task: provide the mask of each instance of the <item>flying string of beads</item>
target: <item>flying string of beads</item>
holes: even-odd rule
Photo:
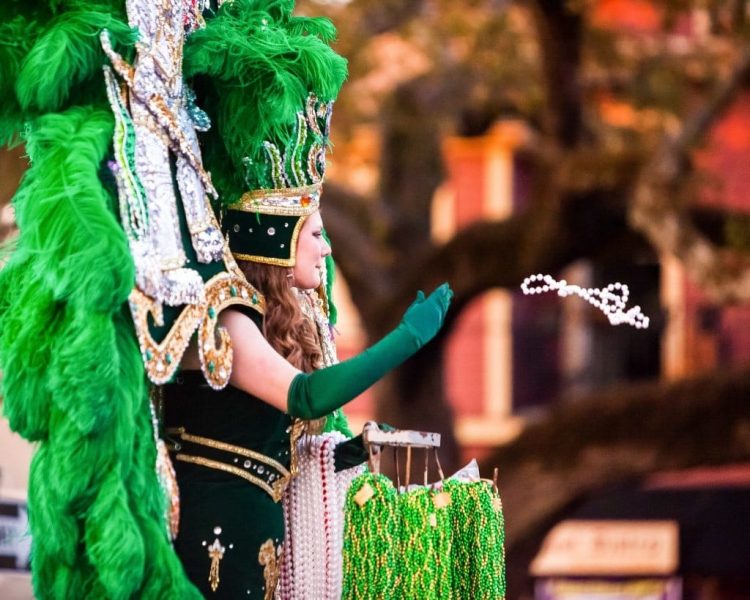
[[[617,282],[608,285],[603,288],[585,288],[577,285],[571,284],[564,280],[557,281],[551,275],[535,274],[525,278],[520,287],[525,295],[530,295],[556,291],[560,297],[577,296],[600,310],[605,314],[612,325],[628,324],[638,329],[649,328],[649,317],[643,314],[639,306],[634,306],[626,310],[629,294],[628,285]]]

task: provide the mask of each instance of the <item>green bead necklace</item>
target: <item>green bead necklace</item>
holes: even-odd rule
[[[367,472],[355,479],[349,489],[345,504],[343,600],[366,600],[395,598],[394,594],[398,575],[396,567],[401,524],[398,514],[396,492],[391,481],[386,476]]]
[[[414,599],[455,600],[501,600],[506,594],[504,539],[504,520],[500,498],[494,485],[488,481],[465,482],[450,480],[444,482],[442,490],[423,486],[399,495],[389,479],[381,474],[366,473],[354,480],[347,495],[344,549],[344,577],[342,598],[346,600],[410,600]]]
[[[444,489],[451,494],[451,508],[453,543],[452,563],[453,577],[453,600],[495,600],[504,598],[506,591],[504,543],[505,536],[504,520],[500,498],[492,483],[485,480],[467,483],[450,480],[445,482]]]
[[[437,508],[434,501],[435,492],[425,487],[420,488],[398,496],[399,511],[402,523],[398,569],[399,573],[398,597],[443,600],[449,600],[452,596],[451,590],[452,564],[450,559],[452,540],[450,506]]]

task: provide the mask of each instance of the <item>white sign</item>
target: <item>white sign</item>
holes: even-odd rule
[[[531,574],[537,577],[560,576],[598,576],[671,575],[678,567],[679,543],[678,524],[674,521],[562,521],[548,533],[540,551],[530,566]]]
[[[28,569],[31,544],[26,505],[22,502],[0,499],[0,568],[6,568],[22,570]]]

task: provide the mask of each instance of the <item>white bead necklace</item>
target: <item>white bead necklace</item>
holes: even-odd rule
[[[283,556],[280,589],[280,597],[285,600],[339,600],[342,592],[344,502],[348,488],[354,478],[361,473],[362,468],[352,468],[336,473],[334,455],[336,445],[346,439],[340,432],[332,432],[317,436],[306,436],[298,441],[299,474],[291,483],[283,497],[286,531],[285,550]]]
[[[575,295],[601,310],[605,314],[612,325],[627,324],[639,329],[646,329],[649,325],[649,318],[642,313],[639,306],[635,306],[625,311],[629,295],[629,289],[627,285],[618,282],[610,284],[603,288],[583,288],[577,285],[569,284],[564,280],[558,281],[549,275],[537,274],[525,278],[520,287],[525,295],[532,295],[556,290],[559,296],[564,297],[571,295]],[[535,285],[536,281],[541,282]]]

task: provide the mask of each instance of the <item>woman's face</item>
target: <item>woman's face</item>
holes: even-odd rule
[[[321,276],[323,272],[325,257],[331,253],[331,249],[322,234],[323,225],[320,212],[316,211],[306,219],[300,231],[297,242],[296,262],[293,268],[294,285],[300,289],[314,289],[319,287],[322,282]]]

